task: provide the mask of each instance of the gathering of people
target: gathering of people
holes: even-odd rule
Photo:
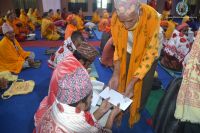
[[[158,5],[157,0],[150,0],[146,3],[143,3],[138,0],[113,0],[113,11],[102,9],[94,9],[90,20],[85,20],[86,16],[83,9],[77,7],[78,10],[69,13],[66,8],[54,10],[50,9],[42,14],[37,8],[21,9],[18,17],[14,10],[9,10],[5,15],[0,17],[0,33],[2,37],[0,41],[0,90],[8,90],[11,85],[16,81],[11,81],[6,77],[1,75],[1,72],[9,72],[13,75],[20,75],[27,69],[39,69],[43,65],[41,60],[37,60],[40,55],[37,54],[32,51],[25,50],[25,47],[20,43],[28,41],[38,41],[35,36],[37,29],[42,40],[55,42],[59,41],[63,43],[59,47],[55,47],[55,51],[50,52],[48,59],[45,60],[53,75],[49,75],[50,81],[47,95],[42,98],[32,118],[34,125],[33,133],[112,133],[114,123],[118,123],[119,128],[123,118],[127,112],[129,113],[128,124],[129,128],[133,128],[141,119],[143,110],[144,110],[151,92],[157,70],[158,64],[167,71],[177,73],[181,73],[181,84],[178,90],[176,101],[176,106],[172,113],[172,117],[180,123],[178,129],[172,133],[195,133],[199,132],[200,126],[200,106],[199,92],[200,86],[200,33],[197,19],[189,16],[189,14],[183,16],[180,22],[176,21],[171,13],[173,0],[165,0],[163,10],[159,13],[157,9]],[[105,85],[133,101],[126,111],[121,110],[119,102],[117,105],[113,105],[109,102],[109,98],[102,100],[95,112],[91,112],[95,84],[91,81],[99,79],[91,77],[91,66],[98,64],[105,69],[113,70],[108,82]],[[95,34],[94,29],[103,34],[98,42],[98,48],[92,45],[90,40],[95,39]],[[105,125],[101,125],[99,121],[106,116]],[[157,114],[154,114],[155,120]],[[169,133],[165,131],[161,133]],[[152,124],[148,124],[152,127]]]

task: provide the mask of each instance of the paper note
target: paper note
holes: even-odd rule
[[[99,95],[101,95],[99,96],[105,99],[110,98],[109,101],[110,103],[116,106],[117,106],[118,102],[120,105],[120,109],[122,109],[124,111],[129,107],[132,102],[132,100],[126,97],[124,99],[124,96],[118,92],[112,89],[108,89],[110,88],[109,87],[105,88]]]
[[[100,98],[100,97],[94,90],[93,92],[93,96],[91,106],[95,107],[98,102]]]

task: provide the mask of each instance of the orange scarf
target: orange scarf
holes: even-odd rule
[[[133,49],[130,60],[128,74],[127,76],[126,71],[126,58],[127,50],[128,32],[124,27],[122,23],[119,20],[115,12],[114,14],[113,14],[111,22],[111,29],[113,40],[115,46],[114,61],[119,60],[120,60],[120,75],[118,91],[122,93],[123,93],[133,77],[136,77],[140,79],[135,85],[134,87],[134,91],[133,102],[130,108],[130,117],[129,122],[130,126],[134,126],[132,125],[137,122],[140,118],[139,110],[140,104],[142,87],[143,79],[146,74],[150,69],[152,64],[153,64],[154,60],[158,54],[158,42],[159,44],[158,37],[160,21],[160,20],[156,11],[152,8],[151,7],[144,4],[141,4],[141,13],[140,18],[138,24],[136,28],[133,32],[134,38],[133,45]],[[146,60],[147,56],[148,58],[148,63]],[[153,50],[148,50],[151,49]]]

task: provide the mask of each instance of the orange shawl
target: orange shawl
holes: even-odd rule
[[[30,54],[30,52],[27,52],[23,50],[17,40],[15,40],[15,44],[18,49],[18,52],[14,46],[14,44],[6,37],[4,37],[0,42],[0,71],[9,71],[15,73],[20,73],[21,70],[25,60]]]
[[[134,38],[133,46],[133,50],[131,56],[129,65],[128,76],[126,73],[126,58],[127,50],[128,32],[124,27],[122,23],[119,20],[115,12],[114,14],[113,14],[111,22],[111,30],[113,41],[115,46],[114,61],[120,60],[120,75],[118,91],[122,93],[124,92],[129,83],[131,79],[131,78],[136,77],[140,79],[135,85],[134,87],[134,91],[133,102],[131,105],[130,110],[130,117],[129,122],[130,126],[134,126],[132,125],[137,122],[140,118],[139,110],[141,97],[142,85],[143,78],[150,69],[155,59],[158,55],[158,48],[159,42],[158,37],[160,25],[160,18],[159,18],[157,13],[154,9],[147,5],[143,4],[141,4],[141,15],[138,24],[136,28],[133,32]]]
[[[68,37],[72,37],[71,36],[74,31],[77,31],[77,27],[71,24],[68,24],[65,31],[65,41]]]

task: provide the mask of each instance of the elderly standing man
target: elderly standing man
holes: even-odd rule
[[[114,59],[114,71],[112,77],[109,82],[110,88],[115,89],[124,94],[124,95],[133,99],[133,102],[130,108],[130,115],[129,124],[131,127],[135,123],[140,119],[140,111],[144,106],[149,94],[150,93],[153,79],[153,75],[156,67],[156,59],[158,55],[159,40],[158,37],[160,25],[160,21],[159,14],[151,7],[145,4],[140,3],[139,0],[114,0],[115,7],[116,11],[112,16],[111,25],[111,30],[112,34],[113,42],[115,46]]]

